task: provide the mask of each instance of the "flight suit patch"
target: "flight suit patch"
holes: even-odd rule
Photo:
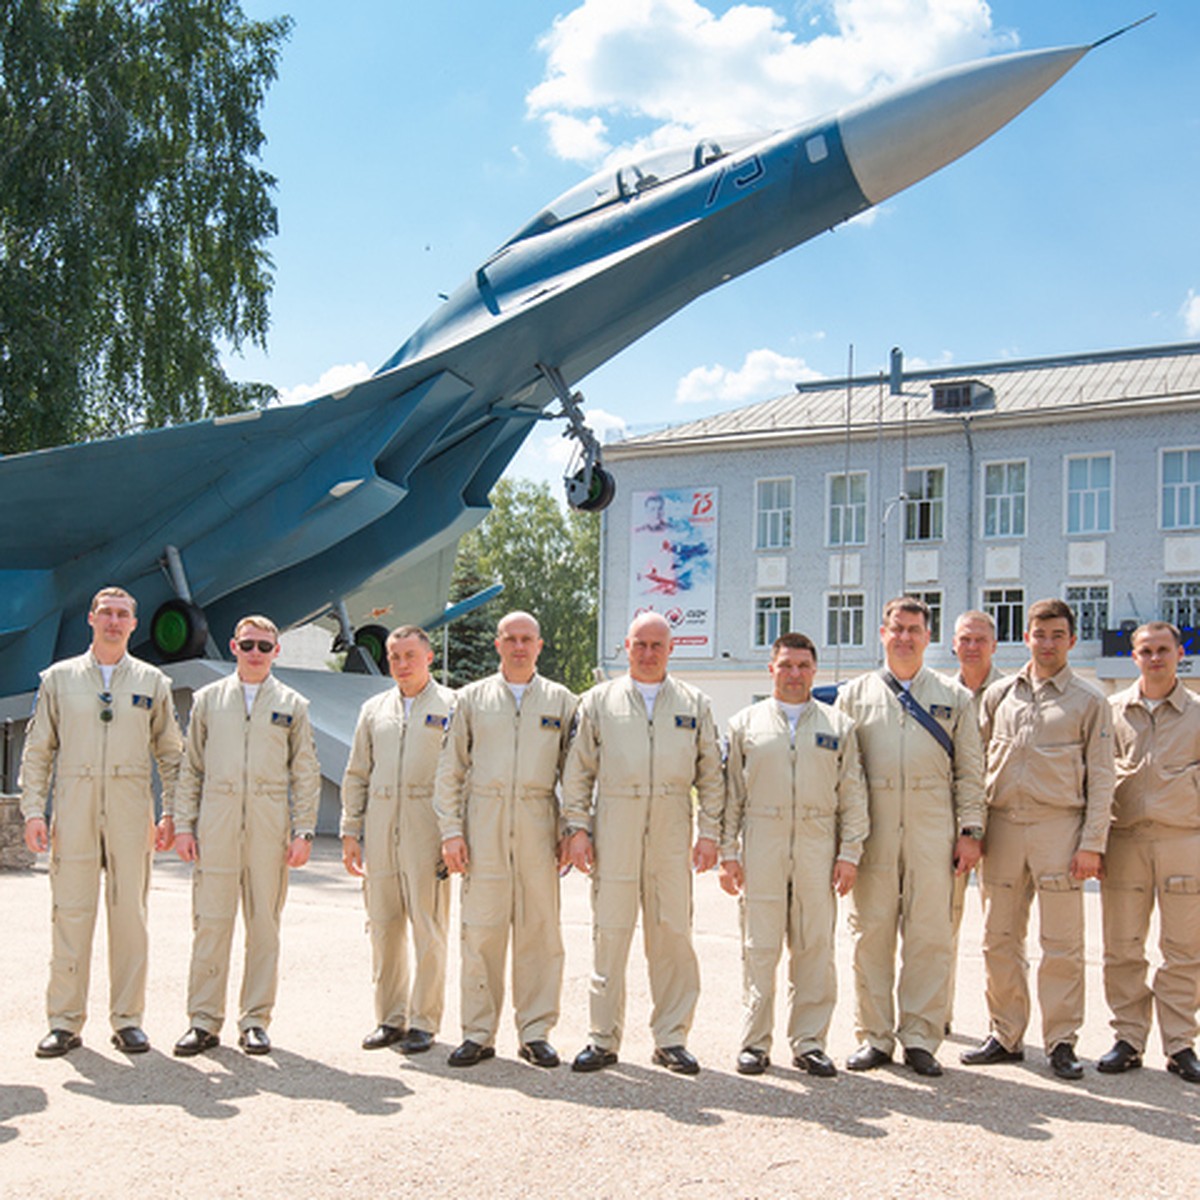
[[[424,723],[426,727],[436,727],[445,730],[448,728],[449,718],[445,715],[433,713],[426,714]]]
[[[151,696],[133,694],[132,701],[134,707],[142,708],[148,710],[152,709],[153,703]]]
[[[277,712],[272,712],[270,720],[273,725],[289,727],[293,724],[293,714]]]
[[[549,729],[557,731],[561,731],[562,723],[561,718],[550,716],[542,716],[540,720],[541,729]]]
[[[839,738],[834,735],[823,733],[816,733],[815,738],[817,747],[835,751],[839,749]]]
[[[675,727],[694,730],[697,726],[696,716],[676,714],[674,720]]]
[[[932,716],[936,718],[950,720],[953,715],[953,711],[952,707],[947,705],[931,704],[929,710]]]

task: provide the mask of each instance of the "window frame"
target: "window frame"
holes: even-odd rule
[[[996,623],[997,631],[997,644],[1003,646],[1024,644],[1024,635],[1028,604],[1025,587],[1021,585],[1016,587],[985,587],[980,590],[980,610],[990,615]],[[1020,619],[1017,623],[1017,628],[1012,631],[1016,635],[1005,638],[1001,637],[1002,627],[996,613],[988,604],[988,593],[1005,593],[1004,598],[996,603],[1010,606],[1014,603],[1009,597],[1014,593],[1020,593]]]
[[[1065,583],[1063,587],[1063,600],[1070,605],[1075,613],[1076,625],[1076,635],[1079,642],[1101,643],[1104,630],[1111,627],[1113,596],[1112,582],[1090,582]],[[1103,588],[1107,594],[1105,601],[1106,609],[1106,622],[1097,629],[1094,636],[1088,638],[1083,631],[1084,622],[1078,602],[1073,602],[1068,595],[1072,589],[1094,589]],[[1093,603],[1093,597],[1085,597],[1085,603]]]
[[[981,540],[991,543],[1024,539],[1028,533],[1030,501],[1030,460],[1026,458],[1004,458],[983,461],[980,465],[979,485],[980,505],[980,522],[979,535]],[[1024,506],[1022,528],[1019,533],[1000,533],[988,534],[987,529],[987,509],[988,505],[987,478],[988,468],[1000,466],[1009,467],[1016,465],[1023,466],[1025,475],[1023,496]],[[1010,498],[1014,493],[1003,493],[1004,497]]]
[[[865,590],[854,589],[826,590],[823,618],[823,647],[830,649],[865,649],[868,631],[866,622],[867,604],[867,595]],[[860,641],[847,640],[847,641],[834,640],[829,637],[830,627],[830,618],[833,612],[830,606],[839,601],[843,602],[851,597],[857,597],[862,601],[857,611],[861,618],[862,627]],[[839,629],[841,625],[843,612],[849,612],[852,620],[856,609],[837,608]]]
[[[756,553],[771,553],[793,549],[795,544],[796,490],[794,475],[785,476],[768,476],[756,478],[754,482],[752,528],[753,547]],[[759,539],[760,525],[760,514],[764,512],[775,514],[786,513],[787,526],[785,539],[778,544],[760,543]],[[789,486],[789,501],[787,508],[760,509],[760,486],[764,484],[777,484],[786,482]]]
[[[940,471],[942,476],[942,493],[940,498],[913,500],[906,498],[902,506],[903,536],[903,544],[911,546],[920,546],[940,542],[945,542],[949,494],[949,465],[932,463],[925,465],[911,465],[901,468],[901,484],[900,491],[907,496],[907,474],[915,471],[926,472]],[[940,502],[941,528],[938,534],[927,537],[910,537],[908,532],[909,524],[908,519],[909,505],[926,503],[933,504]]]
[[[825,501],[824,544],[827,549],[839,550],[847,548],[861,548],[868,545],[869,533],[870,491],[870,471],[864,470],[845,470],[825,472]],[[833,541],[831,534],[832,515],[834,507],[832,497],[832,486],[836,479],[850,479],[855,476],[860,476],[864,479],[862,510],[862,539],[858,541]],[[843,512],[858,507],[847,504],[838,506]]]
[[[1160,447],[1158,454],[1158,518],[1160,531],[1165,533],[1188,532],[1200,530],[1200,481],[1193,483],[1186,482],[1172,486],[1180,489],[1190,487],[1194,489],[1192,499],[1193,518],[1190,524],[1167,524],[1165,520],[1165,490],[1168,485],[1165,479],[1166,455],[1171,454],[1200,454],[1200,445],[1177,446]]]
[[[778,636],[791,631],[794,611],[794,598],[791,592],[754,592],[751,601],[751,618],[752,648],[769,650]],[[777,632],[763,640],[759,640],[760,624],[760,616],[766,618],[767,631],[769,635],[770,618],[774,616],[778,625],[785,624],[778,614],[786,612],[786,628],[779,628]],[[779,607],[760,609],[760,601],[772,601],[787,600],[786,609]]]
[[[1111,451],[1094,452],[1063,455],[1063,535],[1070,539],[1086,538],[1111,535],[1115,530],[1116,486],[1115,452]],[[1070,525],[1070,463],[1077,461],[1092,461],[1106,458],[1110,463],[1108,493],[1108,523],[1106,528],[1071,530]],[[1096,490],[1089,487],[1086,491]]]

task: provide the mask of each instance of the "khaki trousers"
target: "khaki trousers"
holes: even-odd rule
[[[987,982],[986,995],[993,1034],[1008,1050],[1021,1047],[1030,1016],[1030,997],[1025,946],[1029,915],[1034,895],[1038,897],[1041,955],[1037,984],[1046,1051],[1063,1042],[1073,1046],[1084,1019],[1084,931],[1082,882],[1071,878],[1068,867],[1078,845],[1083,817],[1082,811],[1023,825],[1008,818],[1004,810],[993,810],[989,817],[982,876],[985,902],[984,955]]]
[[[1150,1032],[1152,1009],[1156,1012],[1164,1051],[1168,1056],[1193,1044],[1198,1033],[1197,1010],[1200,1006],[1200,832],[1155,825],[1149,831],[1113,829],[1108,840],[1102,895],[1104,938],[1104,984],[1115,1036],[1143,1052]],[[1151,985],[1147,985],[1148,962],[1144,948],[1154,904],[1159,907],[1161,963]]]
[[[106,830],[98,844],[65,846],[56,832],[50,870],[52,901],[52,957],[46,999],[49,1028],[79,1033],[86,1019],[93,939],[98,909],[100,878],[103,871],[107,926],[111,1025],[114,1030],[143,1024],[148,959],[147,902],[150,875],[152,826],[148,825],[136,834],[120,836]]]
[[[656,1048],[686,1044],[699,994],[700,982],[698,962],[691,942],[691,883],[689,862],[684,858],[680,870],[670,871],[670,879],[643,871],[640,878],[595,878],[593,886],[593,973],[589,990],[590,1043],[615,1052],[621,1044],[625,1013],[627,960],[639,910],[642,914],[643,936],[653,1006],[650,1024]]]
[[[945,1027],[949,1031],[953,1021],[953,1011],[955,1003],[960,930],[965,910],[971,872],[954,875],[951,907],[952,941],[949,975],[947,989],[947,1003]]]
[[[370,938],[377,1023],[400,1028],[412,1028],[436,1035],[441,1023],[444,1002],[450,896],[448,880],[438,880],[434,865],[423,869],[371,875],[363,882]],[[407,936],[411,925],[415,963],[410,977]]]
[[[504,998],[505,967],[510,929],[512,934],[512,988],[515,1023],[520,1043],[547,1039],[558,1019],[564,958],[559,919],[559,888],[556,860],[551,855],[534,870],[527,862],[505,873],[480,875],[473,868],[464,880],[461,895],[462,917],[461,944],[461,1019],[464,1038],[485,1046],[493,1043]]]
[[[232,940],[239,901],[245,926],[245,949],[238,1029],[269,1026],[277,991],[280,941],[280,920],[287,889],[288,869],[282,852],[276,853],[274,863],[230,869],[195,866],[193,878],[193,946],[189,978],[188,1007],[190,1024],[215,1034],[220,1031],[224,1021]]]

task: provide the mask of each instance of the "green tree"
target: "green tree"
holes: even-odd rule
[[[432,672],[437,679],[457,689],[496,670],[497,657],[494,647],[495,626],[503,612],[504,597],[502,595],[485,603],[453,622],[446,628],[435,630],[431,635],[435,656]],[[452,577],[449,600],[453,604],[474,595],[495,581],[484,576],[470,546],[460,544]],[[448,649],[449,673],[443,673],[443,651]]]
[[[278,228],[270,175],[255,164],[265,138],[257,118],[291,20],[248,21],[235,0],[6,0],[0,7],[0,452],[7,453],[244,409],[271,399],[271,387],[231,382],[218,361],[218,345],[265,344],[272,277],[264,242]]]
[[[491,493],[492,510],[481,524],[461,540],[459,554],[474,565],[483,586],[496,580],[504,583],[504,591],[497,601],[483,607],[496,611],[492,622],[505,612],[519,609],[531,612],[539,621],[545,645],[539,661],[539,672],[580,692],[592,684],[596,652],[598,597],[599,519],[595,514],[564,512],[547,484],[502,479]]]

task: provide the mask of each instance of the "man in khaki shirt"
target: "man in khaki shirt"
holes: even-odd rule
[[[494,1039],[504,995],[505,960],[512,932],[512,989],[520,1056],[537,1067],[558,1067],[560,1058],[547,1038],[558,1019],[564,957],[559,918],[559,809],[556,788],[570,741],[577,699],[567,688],[535,673],[543,643],[536,618],[525,612],[511,612],[500,620],[495,641],[501,670],[462,689],[457,695],[455,716],[439,762],[435,804],[442,839],[442,855],[450,872],[464,874],[461,892],[461,1014],[463,1041],[447,1059],[452,1067],[472,1066],[494,1055]]]
[[[997,642],[994,618],[979,610],[967,610],[956,619],[951,649],[960,665],[955,679],[972,694],[976,715],[986,688],[1003,676],[993,663]],[[970,871],[955,874],[952,908],[953,941],[945,1031],[949,1034],[952,1021],[956,982],[959,936],[970,875]]]
[[[580,871],[593,872],[593,971],[590,990],[590,1041],[572,1062],[575,1071],[596,1071],[615,1063],[623,1031],[628,952],[640,909],[653,1003],[654,1062],[680,1074],[696,1074],[700,1065],[685,1045],[699,994],[699,968],[691,940],[692,902],[690,867],[703,871],[716,865],[724,787],[719,744],[708,697],[666,672],[673,644],[668,623],[658,614],[646,613],[632,621],[625,643],[630,666],[628,675],[596,685],[581,698],[576,732],[564,769],[562,786],[569,859]],[[698,801],[698,838],[691,848],[694,786]]]
[[[453,711],[454,692],[430,678],[433,653],[427,633],[417,626],[407,625],[392,631],[386,642],[389,670],[397,686],[368,700],[362,706],[341,787],[343,862],[349,874],[362,877],[372,956],[377,1027],[362,1040],[363,1049],[379,1049],[397,1043],[408,1055],[429,1051],[440,1025],[444,1004],[450,886],[440,858],[440,836],[432,803],[437,761]],[[415,963],[410,983],[407,934],[411,925]]]
[[[806,635],[793,632],[776,639],[768,667],[773,683],[773,696],[739,711],[729,724],[726,792],[721,835],[720,885],[731,895],[741,894],[744,1015],[738,1073],[759,1075],[770,1065],[776,972],[785,937],[789,947],[788,1034],[794,1065],[814,1076],[831,1077],[837,1070],[824,1049],[837,994],[835,959],[836,896],[844,896],[853,885],[868,828],[867,803],[854,724],[846,715],[811,698],[817,666],[816,648]]]
[[[868,789],[870,826],[852,895],[851,923],[855,936],[856,1017],[861,1046],[847,1061],[848,1070],[868,1071],[890,1062],[896,1040],[903,1047],[905,1063],[921,1076],[941,1075],[936,1052],[943,1039],[952,947],[951,902],[954,874],[967,872],[979,858],[983,807],[981,747],[970,694],[958,684],[924,666],[923,657],[930,640],[929,610],[922,600],[908,596],[891,599],[884,609],[880,635],[886,659],[885,669],[860,676],[839,691],[837,706],[855,721]],[[903,938],[903,956],[898,985],[896,979],[897,935]]]
[[[1132,652],[1140,674],[1139,682],[1109,698],[1113,713],[1117,784],[1102,887],[1105,958],[1103,979],[1117,1042],[1096,1064],[1101,1072],[1118,1073],[1140,1066],[1151,1025],[1152,1011],[1156,1011],[1168,1069],[1190,1083],[1200,1083],[1200,1063],[1194,1050],[1200,1004],[1200,700],[1176,678],[1183,651],[1179,629],[1165,622],[1150,622],[1133,631]],[[1159,909],[1161,964],[1148,987],[1145,944],[1154,903]]]
[[[984,952],[991,1034],[981,1045],[960,1055],[966,1065],[987,1065],[1021,1060],[1030,1007],[1024,940],[1033,896],[1038,895],[1042,958],[1037,979],[1045,1045],[1054,1074],[1065,1079],[1080,1079],[1083,1071],[1073,1048],[1084,1017],[1084,962],[1083,881],[1100,875],[1112,804],[1113,762],[1110,710],[1102,693],[1072,673],[1067,660],[1075,641],[1075,614],[1064,601],[1052,599],[1036,602],[1029,610],[1025,639],[1032,658],[1015,676],[995,682],[984,694],[980,718],[985,747],[988,808],[986,852],[982,867],[985,909]]]
[[[81,1045],[101,875],[105,878],[112,1042],[125,1053],[147,1052],[150,1044],[143,1030],[148,946],[146,906],[153,848],[169,849],[175,835],[170,810],[182,744],[167,677],[160,670],[128,655],[128,642],[137,625],[135,599],[123,589],[108,587],[96,593],[87,618],[93,637],[88,652],[53,665],[44,672],[23,750],[19,783],[26,845],[32,853],[50,852],[50,878],[53,906],[51,971],[46,1000],[49,1032],[36,1047],[38,1057],[58,1057]],[[163,815],[155,835],[151,758],[157,762],[163,793]],[[53,823],[48,830],[45,814],[53,783]]]
[[[229,646],[237,664],[236,672],[199,690],[194,697],[175,802],[176,848],[181,860],[193,863],[193,946],[188,988],[189,1029],[174,1045],[175,1056],[190,1057],[218,1045],[224,1017],[232,941],[239,904],[245,928],[244,968],[239,1008],[239,1046],[249,1055],[268,1054],[272,1046],[267,1032],[278,987],[281,918],[290,868],[304,866],[309,859],[320,799],[320,773],[305,698],[270,675],[279,652],[278,629],[270,619],[256,614],[239,620]]]

